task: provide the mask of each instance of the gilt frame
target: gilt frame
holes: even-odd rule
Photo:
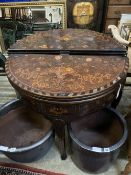
[[[62,27],[63,29],[67,28],[67,13],[66,0],[50,0],[46,1],[40,1],[24,2],[12,2],[4,3],[0,3],[0,8],[8,8],[9,6],[9,8],[13,7],[11,8],[18,7],[35,7],[50,6],[56,6],[54,5],[59,6],[61,6],[63,10],[62,21]]]

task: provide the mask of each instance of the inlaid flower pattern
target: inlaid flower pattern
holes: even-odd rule
[[[80,93],[103,87],[112,82],[119,77],[124,76],[124,72],[126,61],[123,57],[115,56],[90,56],[68,55],[36,55],[31,54],[27,55],[19,55],[10,56],[9,63],[9,71],[12,76],[19,82],[24,85],[43,92],[52,93]]]
[[[37,32],[34,34],[26,37],[21,40],[19,40],[14,44],[11,47],[11,49],[30,50],[43,50],[62,49],[81,50],[116,50],[123,49],[122,45],[118,44],[115,39],[114,39],[107,35],[92,31],[85,29],[79,30],[81,29],[68,29],[64,30],[59,29],[57,30],[45,31]]]

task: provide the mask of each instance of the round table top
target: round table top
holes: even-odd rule
[[[123,48],[121,44],[119,44],[116,40],[105,34],[100,33],[86,29],[56,29],[58,30],[41,31],[34,33],[36,34],[30,35],[20,40],[17,40],[17,42],[11,46],[10,50],[17,50],[26,51],[26,50],[30,51],[30,50],[34,51],[39,50],[39,51],[46,50],[50,50],[48,51],[55,50],[73,50],[77,51],[77,52],[82,50],[83,51],[95,50],[100,51],[100,50],[104,51],[109,50],[116,51],[125,50],[125,48]]]
[[[61,55],[27,54],[12,54],[9,58],[6,63],[6,72],[9,79],[12,84],[21,89],[28,92],[36,95],[40,95],[42,97],[53,97],[62,98],[79,97],[91,94],[100,92],[111,87],[122,79],[125,78],[128,67],[128,60],[126,57],[118,56],[107,56],[75,55]]]

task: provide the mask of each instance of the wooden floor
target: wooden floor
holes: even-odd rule
[[[3,76],[0,76],[0,106],[9,101],[15,98],[16,98],[16,94],[14,89],[13,88],[10,84],[6,76],[7,75]]]

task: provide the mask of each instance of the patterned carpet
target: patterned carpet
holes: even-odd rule
[[[19,164],[10,163],[6,163],[0,162],[0,174],[3,175],[63,175],[65,174],[56,173],[40,169],[35,168],[31,168],[31,167]]]

